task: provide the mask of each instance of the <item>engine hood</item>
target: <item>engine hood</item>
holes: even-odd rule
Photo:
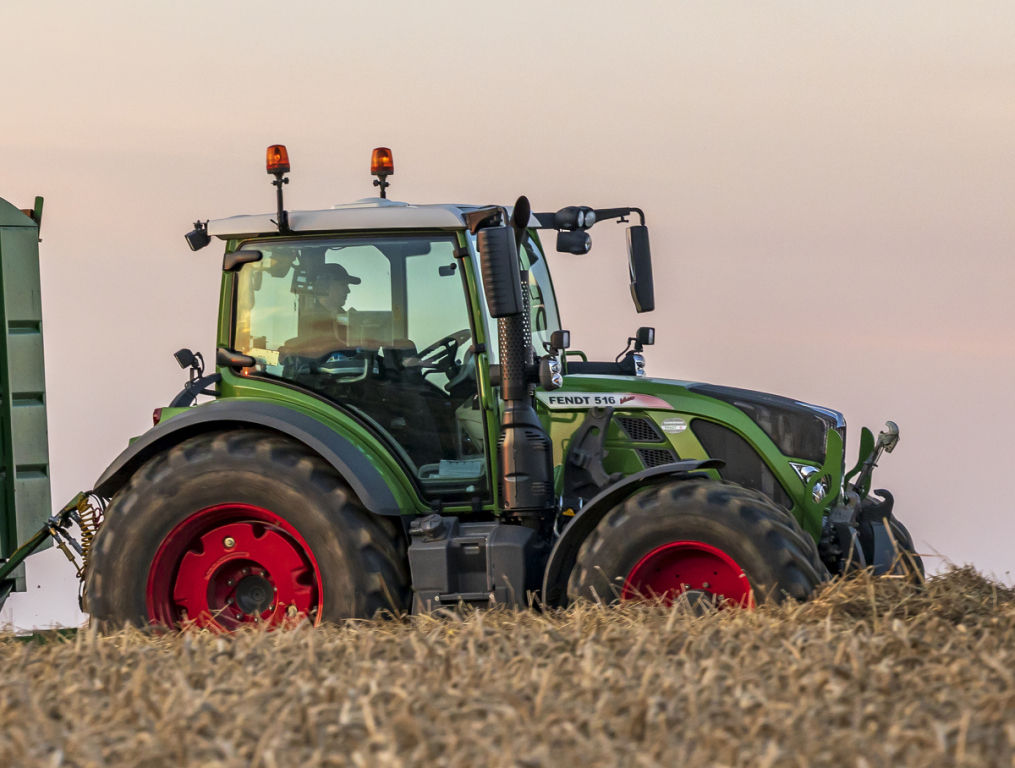
[[[828,429],[836,429],[845,443],[846,425],[842,414],[837,411],[774,394],[697,382],[624,376],[579,375],[565,376],[563,388],[550,392],[538,392],[540,404],[551,411],[570,410],[586,410],[592,407],[612,407],[616,410],[672,410],[715,418],[715,414],[702,410],[700,397],[708,398],[737,408],[768,436],[783,455],[819,464],[824,462]]]

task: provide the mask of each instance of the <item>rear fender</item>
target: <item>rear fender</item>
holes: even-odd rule
[[[109,466],[95,484],[95,492],[108,498],[113,496],[145,462],[195,434],[221,428],[262,428],[276,431],[302,443],[332,465],[352,489],[364,507],[370,512],[391,516],[400,515],[402,511],[394,494],[382,475],[357,445],[325,424],[303,413],[275,403],[246,401],[234,402],[226,400],[195,407],[158,425],[136,440]]]
[[[563,607],[566,603],[566,589],[568,580],[577,560],[578,552],[583,542],[608,512],[623,500],[644,488],[670,481],[699,478],[702,470],[723,468],[724,462],[718,459],[684,460],[652,468],[633,474],[610,486],[591,499],[571,521],[564,530],[551,551],[544,574],[543,593],[543,605],[549,607]]]

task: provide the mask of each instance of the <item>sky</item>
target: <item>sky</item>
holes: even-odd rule
[[[1015,498],[1007,489],[1013,457],[1015,346],[1015,5],[1010,2],[572,2],[465,3],[64,2],[0,0],[0,196],[23,208],[45,196],[41,259],[53,500],[58,506],[92,484],[132,436],[149,428],[152,408],[166,405],[186,379],[171,354],[185,345],[213,357],[222,245],[191,253],[182,238],[195,220],[274,210],[273,192],[263,166],[265,146],[286,143],[293,167],[286,193],[290,208],[321,208],[374,195],[368,164],[372,147],[389,146],[395,157],[390,197],[416,203],[506,203],[525,193],[536,208],[637,206],[645,209],[654,253],[657,310],[639,317],[629,298],[623,227],[597,226],[589,256],[549,254],[561,313],[574,347],[611,360],[639,325],[655,325],[658,343],[647,354],[650,375],[723,384],[783,394],[843,411],[849,425],[848,458],[856,456],[859,426],[898,422],[902,440],[875,474],[875,487],[888,487],[930,568],[967,563],[1003,578],[1015,564]],[[53,549],[28,560],[29,594],[14,595],[0,618],[22,628],[80,622],[73,570]]]

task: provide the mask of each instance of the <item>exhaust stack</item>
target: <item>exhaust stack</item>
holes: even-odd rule
[[[530,212],[528,200],[522,196],[516,204],[510,227],[506,211],[499,207],[472,212],[468,218],[470,230],[476,235],[487,302],[491,316],[498,320],[500,371],[500,390],[503,403],[498,444],[499,473],[498,482],[500,505],[503,511],[531,519],[553,507],[552,444],[535,412],[532,395],[539,368],[532,345],[528,287],[519,266],[518,236],[527,228]]]

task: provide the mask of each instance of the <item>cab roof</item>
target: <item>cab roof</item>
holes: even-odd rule
[[[294,233],[357,230],[398,229],[437,229],[460,230],[466,227],[464,214],[481,206],[440,204],[419,205],[379,198],[366,198],[350,204],[337,205],[325,210],[288,211],[289,228]],[[276,213],[255,215],[243,215],[208,221],[207,230],[209,235],[227,239],[278,233]],[[529,225],[538,228],[539,224],[533,215]]]

